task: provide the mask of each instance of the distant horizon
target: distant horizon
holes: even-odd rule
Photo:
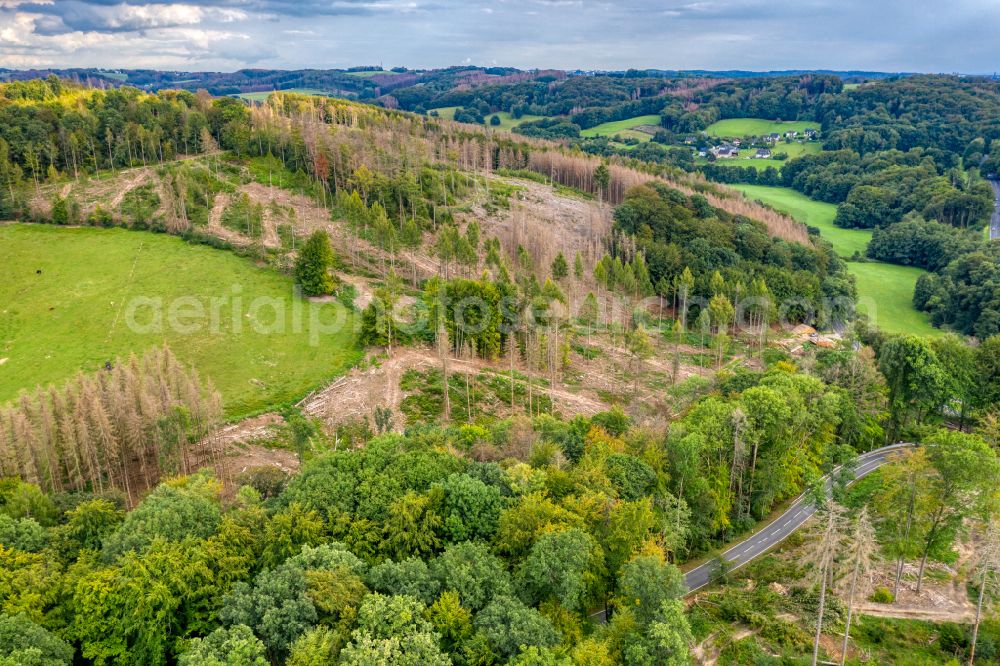
[[[170,67],[133,67],[109,65],[72,66],[42,65],[31,67],[10,67],[0,64],[0,71],[22,72],[39,71],[83,71],[94,70],[106,72],[151,71],[198,74],[205,73],[232,74],[241,71],[263,71],[286,72],[315,71],[375,71],[380,66],[385,73],[400,68],[413,73],[440,71],[451,69],[506,69],[527,72],[555,71],[569,73],[582,72],[600,74],[617,74],[632,71],[644,72],[725,74],[730,73],[768,75],[792,75],[803,73],[846,75],[872,75],[895,76],[933,75],[975,77],[996,77],[1000,70],[982,72],[930,70],[898,70],[814,68],[783,67],[771,69],[711,68],[627,67],[616,69],[577,67],[571,68],[547,67],[543,66],[519,67],[513,65],[464,63],[434,67],[422,67],[399,64],[387,65],[367,65],[280,67],[247,66],[224,69],[190,69]]]
[[[540,66],[563,70],[619,71],[629,69],[778,71],[793,62],[802,70],[989,74],[1000,67],[1000,49],[995,26],[1000,24],[1000,4],[992,0],[954,0],[945,8],[933,0],[661,0],[621,0],[615,3],[587,0],[149,0],[0,0],[0,67],[15,69],[94,67],[128,61],[130,68],[169,71],[234,71],[246,68],[299,71],[322,61],[322,68],[344,68],[355,62],[405,63],[423,69],[437,69],[453,64],[507,65],[525,69]]]

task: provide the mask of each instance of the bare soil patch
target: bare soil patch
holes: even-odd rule
[[[206,231],[211,234],[236,245],[249,245],[253,241],[244,235],[226,228],[222,224],[222,218],[226,209],[230,205],[232,198],[227,194],[221,193],[216,195],[213,201],[213,206],[209,214],[208,223]]]
[[[405,423],[405,417],[399,409],[405,395],[400,389],[400,380],[406,371],[412,369],[424,371],[439,367],[441,363],[433,350],[416,347],[394,349],[392,356],[378,359],[366,368],[353,370],[324,389],[306,398],[300,405],[305,413],[322,419],[330,427],[350,421],[372,416],[376,406],[387,407],[394,411],[396,429],[401,430]],[[587,389],[577,391],[558,386],[541,390],[552,399],[554,409],[569,417],[579,414],[592,415],[609,407]],[[506,370],[503,360],[493,363],[479,359],[463,359],[451,358],[449,362],[449,371],[454,373],[469,372],[477,373],[491,369],[501,373]]]
[[[865,600],[857,605],[857,611],[864,614],[882,617],[954,622],[973,622],[975,615],[975,607],[966,594],[965,577],[962,573],[963,566],[971,556],[963,552],[955,569],[939,563],[928,563],[920,595],[916,594],[916,582],[918,567],[916,563],[905,563],[898,597],[893,604],[880,604]],[[892,589],[895,575],[895,563],[885,562],[875,571],[874,586]]]

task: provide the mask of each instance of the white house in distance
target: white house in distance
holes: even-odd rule
[[[718,159],[728,159],[737,158],[739,155],[739,151],[738,147],[724,144],[719,146],[714,147],[709,151]]]
[[[766,148],[758,148],[755,155],[755,159],[770,159],[772,156],[771,150]]]

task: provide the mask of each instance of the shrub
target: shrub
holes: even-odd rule
[[[624,434],[631,426],[631,419],[624,412],[621,408],[616,406],[610,411],[598,413],[592,419],[593,424],[601,426],[609,434],[616,437]]]
[[[266,465],[251,468],[241,473],[237,479],[239,484],[253,487],[260,495],[264,499],[278,496],[283,491],[288,480],[288,474],[278,467],[271,465]]]
[[[892,603],[894,600],[894,596],[891,591],[884,587],[880,587],[874,591],[869,600],[875,603]]]

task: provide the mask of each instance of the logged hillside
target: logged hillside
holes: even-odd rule
[[[466,125],[342,101],[278,94],[256,107],[232,99],[75,90],[55,92],[49,83],[31,89],[40,100],[8,100],[8,109],[42,107],[52,110],[55,124],[84,116],[95,135],[104,130],[106,144],[92,153],[83,128],[71,151],[35,180],[31,151],[7,152],[9,171],[29,175],[10,187],[4,201],[15,216],[40,222],[159,231],[233,251],[288,274],[308,236],[325,231],[337,257],[338,297],[362,311],[391,300],[406,308],[430,298],[429,278],[466,282],[445,289],[510,290],[515,282],[519,308],[553,303],[612,329],[610,335],[592,340],[562,331],[571,322],[564,314],[551,331],[518,333],[517,367],[529,376],[506,397],[499,394],[488,410],[493,414],[556,408],[563,414],[591,413],[603,406],[626,400],[643,419],[678,409],[684,399],[663,397],[663,388],[729,365],[752,363],[753,349],[741,350],[712,334],[726,331],[726,321],[695,333],[692,325],[700,310],[691,306],[692,333],[680,343],[671,336],[650,336],[650,356],[639,360],[623,330],[633,327],[631,311],[644,298],[659,302],[646,309],[661,321],[678,310],[676,282],[692,272],[690,297],[709,300],[718,294],[720,281],[735,299],[746,287],[777,298],[796,298],[812,306],[790,313],[795,322],[812,318],[826,295],[852,292],[833,256],[820,249],[786,240],[805,237],[800,226],[690,175],[645,171],[632,164],[604,163],[547,141],[524,140]],[[370,415],[374,403],[386,406],[401,426],[421,411],[412,406],[438,381],[423,367],[434,354],[424,349],[368,378],[363,367],[309,410],[334,426]],[[453,349],[468,384],[464,394],[496,392],[497,342],[471,353],[459,342]],[[360,317],[364,342],[376,346],[433,343],[434,332],[395,337],[379,329],[385,319]],[[629,192],[650,190],[657,192],[648,211],[631,199]],[[336,409],[352,391],[369,397],[352,409]],[[403,376],[416,366],[421,376],[409,376],[410,391],[399,389]],[[116,111],[126,119],[121,135],[112,129]],[[467,404],[462,417],[472,422],[481,411]],[[509,336],[500,336],[504,354],[509,353]],[[634,211],[623,221],[613,208]],[[644,225],[656,233],[647,239]]]
[[[221,147],[242,156],[275,154],[290,171],[305,171],[330,195],[354,185],[363,190],[379,183],[367,183],[363,168],[376,177],[394,178],[418,166],[449,167],[483,176],[499,170],[529,169],[546,176],[554,182],[593,194],[614,203],[620,202],[629,188],[658,178],[687,193],[698,192],[719,208],[766,223],[772,235],[807,244],[806,230],[791,219],[731,195],[695,176],[616,160],[608,161],[606,176],[594,179],[601,161],[545,141],[512,138],[509,134],[339,100],[275,94],[263,105],[247,108],[241,101],[173,91],[151,96],[129,88],[107,91],[79,89],[52,79],[0,86],[0,178],[7,186],[0,202],[0,213],[14,214],[25,209],[24,195],[17,192],[21,184],[38,186],[45,182],[121,168],[157,164],[184,154],[197,154]],[[392,200],[381,203],[402,220],[409,197],[404,188],[395,188]]]

